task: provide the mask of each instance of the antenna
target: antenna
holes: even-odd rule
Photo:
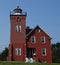
[[[17,4],[18,2],[18,7],[20,3],[20,0],[16,0],[18,1]]]

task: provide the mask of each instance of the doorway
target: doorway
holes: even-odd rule
[[[35,52],[36,52],[35,48],[27,48],[27,58],[32,58]]]

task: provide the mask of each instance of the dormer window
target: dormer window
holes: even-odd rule
[[[36,32],[40,32],[40,29],[36,29]]]
[[[17,25],[16,28],[16,32],[21,32],[21,26]]]

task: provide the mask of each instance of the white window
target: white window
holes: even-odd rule
[[[41,38],[41,42],[44,43],[46,42],[45,36],[42,36]]]
[[[42,48],[41,52],[42,54],[42,56],[46,56],[46,48]]]
[[[16,55],[21,55],[21,48],[16,48],[15,51]]]
[[[18,48],[15,49],[15,54],[18,55]]]
[[[21,32],[21,26],[17,25],[16,28],[16,32]]]
[[[36,29],[36,32],[40,32],[40,29]]]
[[[36,37],[34,36],[31,37],[31,42],[34,43],[36,43]]]
[[[19,32],[21,32],[21,26],[19,26]]]
[[[16,32],[19,32],[19,26],[17,24],[16,28]]]
[[[21,48],[19,48],[18,51],[19,51],[19,55],[21,55]]]

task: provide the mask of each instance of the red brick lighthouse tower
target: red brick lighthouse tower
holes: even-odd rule
[[[25,40],[26,34],[26,13],[24,11],[24,14],[21,8],[18,7],[20,6],[17,6],[17,8],[13,10],[14,11],[10,13],[10,43],[9,48],[8,59],[7,57],[8,60],[21,61],[25,60],[26,54],[26,38]]]

